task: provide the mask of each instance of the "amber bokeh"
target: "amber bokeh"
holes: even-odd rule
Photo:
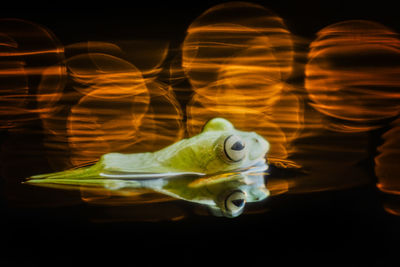
[[[305,86],[312,104],[319,112],[339,120],[331,123],[329,127],[336,131],[351,132],[366,131],[381,127],[385,123],[381,120],[397,116],[400,112],[399,91],[400,81],[399,77],[400,71],[400,40],[395,32],[378,23],[369,21],[357,20],[353,21],[345,21],[331,25],[319,31],[315,40],[311,43],[305,72],[306,78]]]
[[[60,93],[64,79],[65,70],[64,61],[64,48],[57,38],[51,31],[40,25],[27,21],[16,19],[0,19],[0,61],[1,67],[0,76],[1,80],[0,91],[0,129],[18,130],[23,128],[30,122],[36,119],[38,114],[44,114],[50,111],[52,106],[47,103],[56,101],[60,97]],[[40,89],[39,84],[42,79],[47,81],[51,80],[51,87],[42,86]],[[37,100],[38,105],[35,104]]]
[[[378,147],[379,154],[375,159],[375,171],[378,178],[378,188],[384,192],[392,194],[400,195],[400,180],[399,176],[400,168],[399,162],[400,152],[400,118],[392,122],[392,127],[386,132],[382,135],[383,144]]]
[[[305,52],[298,45],[299,39],[288,28],[283,18],[261,5],[241,2],[231,2],[212,7],[193,20],[188,26],[181,44],[174,48],[168,40],[137,40],[133,37],[125,40],[91,41],[62,44],[50,29],[32,22],[15,19],[0,19],[0,131],[23,132],[39,138],[44,143],[45,151],[29,151],[29,156],[47,160],[53,171],[86,165],[96,161],[105,153],[114,152],[132,153],[158,150],[183,138],[198,134],[209,119],[224,116],[242,131],[254,131],[266,138],[271,145],[267,160],[274,167],[294,172],[284,178],[269,176],[268,187],[273,195],[285,193],[292,194],[344,189],[377,182],[377,188],[391,196],[400,195],[400,185],[398,160],[400,156],[399,124],[400,104],[400,39],[395,31],[379,23],[365,20],[352,20],[335,23],[319,30]],[[183,218],[185,212],[172,202],[172,198],[142,190],[95,190],[81,187],[80,199],[91,204],[119,206],[126,205],[134,206],[138,215],[129,218],[148,220],[168,219],[175,220]],[[399,215],[398,201],[392,199],[383,206],[389,213]],[[141,205],[155,205],[155,211],[163,209],[162,216],[146,213]],[[367,170],[363,166],[374,152],[373,167]],[[374,148],[371,144],[371,135],[381,134]],[[22,150],[13,149],[16,159],[23,154]],[[14,190],[9,193],[15,198]]]
[[[268,157],[269,162],[284,165],[294,165],[288,159],[288,155],[291,151],[290,143],[296,136],[302,125],[302,109],[300,97],[291,92],[291,87],[286,84],[286,79],[291,75],[294,55],[294,44],[293,38],[281,18],[269,10],[261,6],[247,3],[230,3],[216,6],[206,11],[200,16],[188,27],[187,34],[182,47],[182,66],[185,74],[193,88],[194,93],[190,101],[187,105],[187,128],[190,135],[200,133],[202,125],[210,119],[217,116],[229,119],[239,129],[247,131],[254,131],[264,136],[272,144]],[[239,11],[242,16],[236,16]]]
[[[366,156],[368,145],[368,134],[372,134],[372,130],[387,131],[381,136],[383,143],[377,148],[377,155],[375,159],[375,173],[378,180],[378,188],[384,192],[394,194],[398,194],[400,190],[398,172],[399,147],[398,132],[398,116],[400,112],[400,60],[400,40],[397,33],[381,24],[376,22],[361,20],[352,20],[333,24],[320,30],[317,34],[317,38],[311,43],[305,72],[306,78],[305,86],[312,106],[319,112],[328,117],[325,121],[325,128],[342,135],[343,140],[352,136],[356,142],[351,147],[356,148],[355,144],[360,142],[364,137],[364,144],[358,151],[359,159]],[[353,151],[353,155],[357,152]]]

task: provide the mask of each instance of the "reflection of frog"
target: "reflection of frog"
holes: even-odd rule
[[[214,214],[234,217],[240,214],[243,210],[245,202],[259,201],[266,198],[269,193],[264,184],[264,172],[268,167],[265,161],[265,155],[269,149],[269,143],[256,133],[236,130],[230,122],[221,118],[214,118],[207,123],[200,134],[180,141],[156,152],[129,154],[112,153],[106,154],[93,166],[60,172],[34,176],[26,182],[34,184],[45,185],[87,186],[104,187],[113,190],[125,188],[148,188],[177,198],[208,205]]]

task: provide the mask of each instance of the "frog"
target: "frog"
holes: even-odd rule
[[[210,120],[204,125],[202,131],[197,135],[183,139],[160,150],[153,152],[131,153],[119,153],[115,152],[104,154],[94,165],[58,172],[31,176],[24,182],[33,185],[63,185],[75,188],[86,187],[101,187],[109,190],[148,189],[174,198],[208,206],[209,210],[213,215],[231,218],[239,216],[243,211],[246,203],[261,201],[270,196],[265,184],[265,178],[269,166],[266,157],[270,147],[269,142],[257,133],[237,130],[229,120],[217,117]]]

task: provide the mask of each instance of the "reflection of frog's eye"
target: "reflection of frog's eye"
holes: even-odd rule
[[[245,147],[245,143],[236,135],[231,135],[225,139],[224,146],[224,152],[226,156],[229,161],[237,162],[241,160],[245,157],[245,151],[246,151]]]
[[[225,210],[232,214],[236,214],[241,213],[245,205],[246,201],[246,197],[244,192],[240,190],[236,190],[232,192],[225,198],[224,206]]]

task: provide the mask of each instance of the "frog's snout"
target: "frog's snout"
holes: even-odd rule
[[[254,135],[251,139],[252,144],[252,148],[249,153],[249,156],[251,160],[254,160],[265,156],[269,150],[270,146],[269,142],[260,136],[256,134],[254,134]]]
[[[267,198],[270,194],[269,190],[263,186],[262,187],[252,188],[250,192],[250,194],[254,199],[254,201],[261,201]]]

